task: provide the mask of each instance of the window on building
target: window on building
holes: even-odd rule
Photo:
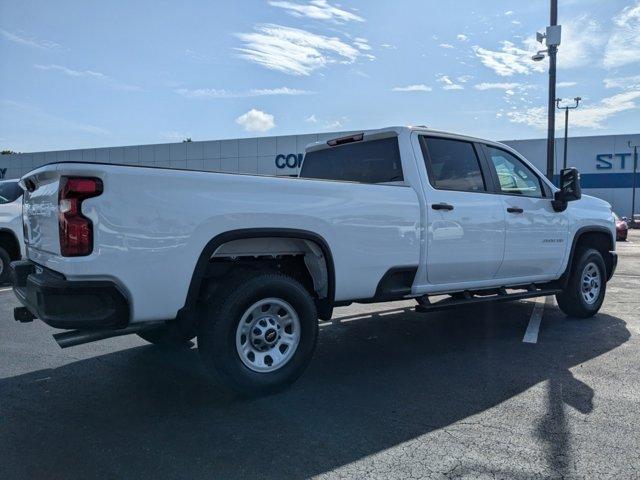
[[[352,143],[310,152],[305,155],[300,174],[301,178],[347,181],[372,184],[404,181],[397,137],[375,140]]]
[[[487,191],[479,161],[474,145],[470,142],[440,138],[422,137],[422,144],[424,156],[427,163],[427,170],[430,182],[436,189],[476,192]]]

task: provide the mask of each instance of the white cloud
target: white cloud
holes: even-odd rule
[[[36,64],[35,68],[43,70],[48,70],[57,71],[64,74],[69,76],[80,77],[86,77],[103,79],[107,78],[107,76],[99,72],[88,70],[75,70],[70,68],[55,64],[45,65]]]
[[[111,77],[100,72],[89,70],[76,70],[61,65],[53,64],[46,65],[36,64],[34,67],[41,70],[48,71],[54,71],[68,76],[81,78],[81,77],[103,81],[111,87],[119,90],[132,91],[141,91],[141,87],[122,83]]]
[[[266,96],[294,96],[315,94],[317,92],[286,87],[280,87],[269,89],[253,89],[243,92],[238,92],[222,89],[206,88],[194,89],[180,88],[175,90],[176,93],[188,98],[240,98]]]
[[[464,42],[468,41],[468,36],[464,34],[458,34],[456,37],[459,41]]]
[[[57,43],[48,41],[39,40],[32,37],[27,37],[19,35],[15,33],[10,32],[0,28],[0,33],[3,37],[12,42],[23,45],[40,49],[48,50],[58,48],[61,46]]]
[[[331,5],[327,0],[311,0],[305,4],[288,1],[278,1],[270,0],[269,4],[275,7],[284,9],[288,13],[296,17],[306,17],[318,20],[327,20],[341,23],[353,21],[364,22],[364,18],[336,6]]]
[[[439,46],[439,47],[443,48],[452,49],[455,47],[451,44],[447,43],[440,43]]]
[[[328,130],[332,130],[341,129],[343,126],[345,121],[347,120],[346,117],[341,117],[343,118],[338,119],[325,123],[324,128],[324,129]]]
[[[510,11],[507,11],[503,14],[506,16],[510,16],[514,14],[514,11],[508,10]]]
[[[633,76],[610,78],[605,78],[604,80],[605,88],[609,89],[612,88],[635,89],[640,89],[640,75],[635,75],[637,76]]]
[[[617,15],[613,18],[614,26],[613,32],[605,49],[604,64],[605,68],[614,68],[640,61],[640,2],[637,2],[635,6],[627,6]]]
[[[260,110],[254,108],[239,117],[235,120],[238,125],[242,126],[244,130],[252,132],[265,132],[274,128],[275,127],[274,116]]]
[[[432,90],[432,88],[424,84],[412,84],[414,85],[410,85],[402,87],[393,87],[392,91],[399,92],[428,92]]]
[[[381,45],[380,43],[380,47],[387,49],[390,49],[395,50],[398,48],[395,45],[386,43],[382,43]]]
[[[372,58],[358,49],[364,44],[363,39],[354,46],[336,37],[330,37],[314,34],[305,30],[269,24],[257,26],[254,33],[241,33],[236,35],[244,42],[244,47],[236,49],[242,57],[270,69],[293,75],[310,75],[313,71],[334,63],[352,64],[361,56]]]
[[[559,82],[555,85],[559,88],[564,88],[571,87],[577,85],[577,82],[573,81],[562,81],[564,82]]]
[[[451,80],[449,76],[440,74],[436,75],[437,79],[437,81],[442,84],[442,89],[445,90],[461,90],[465,88],[461,85],[457,84],[453,81]]]
[[[371,50],[371,46],[368,44],[368,40],[364,38],[360,37],[356,37],[354,40],[354,45],[361,50],[366,51],[367,51]]]
[[[493,83],[485,82],[478,84],[474,85],[474,88],[481,91],[496,89],[499,90],[511,90],[520,86],[520,83],[510,82],[512,83],[507,82]]]
[[[545,70],[545,66],[538,62],[533,62],[530,57],[530,52],[516,46],[511,41],[503,41],[501,51],[494,51],[478,46],[473,46],[473,50],[482,63],[500,76],[511,76],[515,74],[523,74],[527,75],[533,72],[541,72]]]
[[[605,128],[607,120],[617,114],[626,111],[640,108],[638,101],[640,98],[640,89],[635,89],[611,96],[603,99],[595,105],[582,106],[571,113],[571,125],[574,126],[593,129],[600,129]],[[541,129],[547,129],[547,113],[545,107],[534,107],[521,112],[515,110],[506,114],[512,122],[524,124]],[[560,130],[561,125],[557,124]]]
[[[317,123],[317,119],[315,114],[313,114],[311,115],[305,119],[306,122],[311,123]]]
[[[557,59],[558,69],[567,69],[583,67],[595,64],[594,59],[599,58],[601,54],[602,47],[606,41],[602,28],[597,21],[587,15],[583,15],[573,20],[565,22],[562,26],[562,42],[558,49]],[[532,37],[529,42],[538,45]]]

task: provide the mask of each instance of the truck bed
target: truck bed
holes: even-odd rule
[[[221,233],[241,229],[278,228],[307,231],[319,236],[329,245],[336,271],[335,300],[340,301],[372,297],[380,280],[393,267],[418,266],[420,251],[420,207],[415,190],[405,185],[377,185],[317,180],[174,170],[169,169],[86,163],[59,163],[44,166],[30,173],[22,182],[32,182],[36,189],[25,194],[28,230],[28,258],[38,264],[62,274],[69,280],[76,278],[114,281],[131,301],[131,322],[174,318],[179,309],[183,307],[196,262],[208,242]],[[57,219],[58,187],[62,175],[98,177],[105,188],[101,196],[83,201],[82,211],[94,224],[94,250],[88,257],[64,258],[60,256]]]

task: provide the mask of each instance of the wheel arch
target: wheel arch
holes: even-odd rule
[[[316,245],[321,251],[324,257],[327,275],[327,296],[318,301],[318,310],[321,318],[330,317],[335,297],[335,270],[333,258],[330,247],[324,238],[317,233],[301,229],[279,228],[252,228],[227,231],[217,235],[206,244],[198,258],[192,276],[184,306],[178,313],[179,322],[185,321],[189,323],[194,321],[194,314],[210,262],[216,251],[224,245],[234,241],[263,238],[278,238],[309,241]]]
[[[588,226],[578,229],[573,237],[571,248],[566,267],[559,280],[562,286],[566,286],[569,278],[575,257],[579,249],[584,246],[590,246],[599,250],[602,254],[607,270],[607,279],[610,279],[615,267],[615,261],[613,257],[610,253],[614,248],[615,244],[615,240],[610,230],[603,226]]]

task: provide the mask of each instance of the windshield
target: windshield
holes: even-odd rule
[[[22,195],[23,191],[17,182],[2,182],[0,185],[0,204],[4,204],[13,202],[19,198]]]

